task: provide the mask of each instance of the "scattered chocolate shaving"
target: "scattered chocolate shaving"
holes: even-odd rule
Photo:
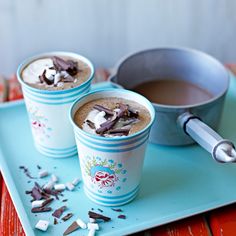
[[[107,108],[100,105],[98,105],[96,104],[93,108],[99,111],[103,111],[108,115],[113,115],[114,113],[112,110]]]
[[[67,202],[69,200],[67,199],[63,199],[62,202]]]
[[[54,225],[58,224],[58,222],[56,218],[54,218]]]
[[[37,187],[34,186],[32,190],[31,196],[32,196],[34,200],[41,200],[43,197],[40,191]]]
[[[116,119],[114,120],[108,120],[100,125],[100,129],[99,127],[96,131],[96,133],[101,134],[102,134],[109,130],[110,129],[116,124],[117,120]]]
[[[42,84],[44,82],[48,85],[52,85],[54,83],[54,79],[50,79],[46,77],[46,68],[43,72],[43,74],[39,76],[39,79]]]
[[[62,219],[64,222],[70,219],[73,215],[72,213],[67,213],[69,214],[65,215]]]
[[[61,191],[49,189],[45,189],[44,192],[47,194],[55,196],[58,201],[59,199],[58,195],[61,195],[62,197]]]
[[[31,212],[34,213],[38,213],[51,211],[53,209],[50,207],[35,207],[31,209]]]
[[[52,213],[52,217],[53,216],[57,218],[60,218],[63,213],[67,208],[66,206],[63,206],[59,208]]]
[[[103,222],[107,222],[111,220],[111,218],[105,216],[91,211],[88,212],[89,218],[92,218],[96,220],[99,219],[105,221]]]
[[[25,194],[31,194],[33,192],[31,190],[27,190],[26,189]]]
[[[66,71],[72,76],[76,75],[78,71],[78,63],[74,61],[70,60],[66,60],[68,61],[62,59],[62,58],[55,56],[52,58],[55,69],[60,72],[62,71]]]
[[[38,170],[42,169],[41,166],[37,165]]]
[[[52,198],[48,198],[50,199],[46,199],[42,204],[42,207],[44,207],[51,203],[54,199]]]
[[[31,183],[30,179],[28,182],[27,180],[27,183]]]
[[[126,219],[126,216],[124,215],[119,215],[118,218],[121,219]]]
[[[99,208],[98,207],[98,211],[103,212],[103,210]]]
[[[128,105],[127,105],[120,103],[118,105],[119,111],[117,113],[117,118],[121,118],[123,116],[128,114]]]
[[[75,220],[66,230],[63,234],[63,236],[67,235],[71,233],[80,228],[76,222]]]
[[[36,178],[31,176],[30,172],[29,172],[28,168],[27,168],[24,166],[19,166],[20,169],[23,169],[25,175],[31,179],[38,179]]]
[[[123,210],[122,209],[118,209],[112,208],[113,211],[119,212],[123,212]]]
[[[126,135],[126,137],[129,133],[130,129],[124,128],[119,128],[111,130],[110,131],[109,129],[108,134],[118,135],[123,136],[121,135]]]
[[[86,120],[86,122],[91,129],[95,129],[95,125],[92,121],[88,120]]]
[[[138,118],[139,114],[140,113],[136,110],[131,109],[133,108],[128,108],[128,116],[131,117]]]

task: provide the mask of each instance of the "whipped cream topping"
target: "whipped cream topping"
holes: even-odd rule
[[[51,76],[56,74],[56,71],[53,69],[49,69],[53,67],[53,60],[50,58],[44,58],[42,59],[41,59],[34,61],[31,63],[23,70],[22,75],[23,78],[26,83],[33,84],[40,83],[40,81],[39,76],[43,74],[44,70],[46,70],[46,75],[48,79]]]

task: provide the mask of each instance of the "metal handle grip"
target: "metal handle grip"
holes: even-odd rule
[[[181,115],[178,120],[181,125],[187,134],[191,136],[194,140],[206,150],[211,153],[214,159],[220,162],[236,162],[236,152],[234,146],[234,145],[231,141],[224,139],[217,133],[212,129],[204,123],[197,117],[188,112],[186,112]]]

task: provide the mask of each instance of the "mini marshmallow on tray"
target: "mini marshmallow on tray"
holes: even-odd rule
[[[54,187],[55,190],[59,190],[60,191],[65,189],[65,185],[63,184],[55,184]]]
[[[58,181],[58,177],[56,175],[52,174],[51,177],[51,179],[54,183]]]
[[[72,183],[75,187],[80,181],[80,179],[79,178],[75,178],[72,182]]]
[[[38,207],[42,207],[43,204],[45,200],[35,200],[37,201],[33,201],[32,204],[32,208]]]
[[[49,222],[44,220],[39,220],[37,224],[35,225],[35,229],[36,228],[42,231],[46,231],[49,225]]]
[[[65,184],[67,189],[70,191],[73,191],[75,187],[72,183],[69,182]]]
[[[88,236],[94,236],[96,231],[99,230],[99,225],[96,223],[88,223],[87,226],[89,230]]]
[[[45,170],[41,170],[41,172],[40,170],[38,174],[40,179],[41,178],[48,176],[48,172]]]
[[[95,223],[97,221],[93,218],[89,218],[89,222],[91,223]]]
[[[43,189],[49,189],[50,190],[54,187],[55,183],[55,182],[51,180],[43,186]]]
[[[79,218],[76,220],[76,222],[78,225],[79,226],[83,229],[86,229],[87,227],[86,223]]]

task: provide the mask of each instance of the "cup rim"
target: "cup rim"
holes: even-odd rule
[[[17,78],[21,85],[24,86],[32,91],[43,94],[59,94],[63,93],[72,92],[81,87],[89,83],[90,83],[94,76],[95,72],[93,64],[89,59],[84,56],[81,55],[73,52],[67,51],[49,51],[51,52],[40,53],[25,59],[18,67],[16,72]],[[91,71],[89,78],[84,82],[78,86],[72,88],[61,90],[47,90],[35,88],[29,85],[21,78],[21,74],[24,68],[28,65],[33,61],[41,58],[49,56],[53,56],[54,55],[73,57],[73,56],[77,58],[78,58],[84,62],[90,67]]]
[[[69,115],[70,121],[74,128],[81,130],[79,131],[88,136],[92,138],[95,138],[99,140],[108,141],[121,141],[130,139],[139,135],[143,133],[153,125],[155,118],[155,110],[151,102],[146,98],[144,96],[132,91],[124,89],[112,89],[108,88],[106,89],[102,89],[90,92],[80,97],[76,100],[75,100],[71,106],[69,113]],[[147,126],[144,127],[144,128],[137,132],[133,134],[126,136],[120,137],[120,136],[113,138],[115,137],[106,137],[98,136],[89,133],[80,128],[74,121],[73,114],[72,115],[75,106],[82,100],[86,99],[85,98],[97,93],[112,92],[112,91],[116,91],[120,93],[130,93],[136,96],[142,97],[140,98],[144,100],[149,104],[149,108],[147,108],[150,114],[151,118],[151,119]]]

